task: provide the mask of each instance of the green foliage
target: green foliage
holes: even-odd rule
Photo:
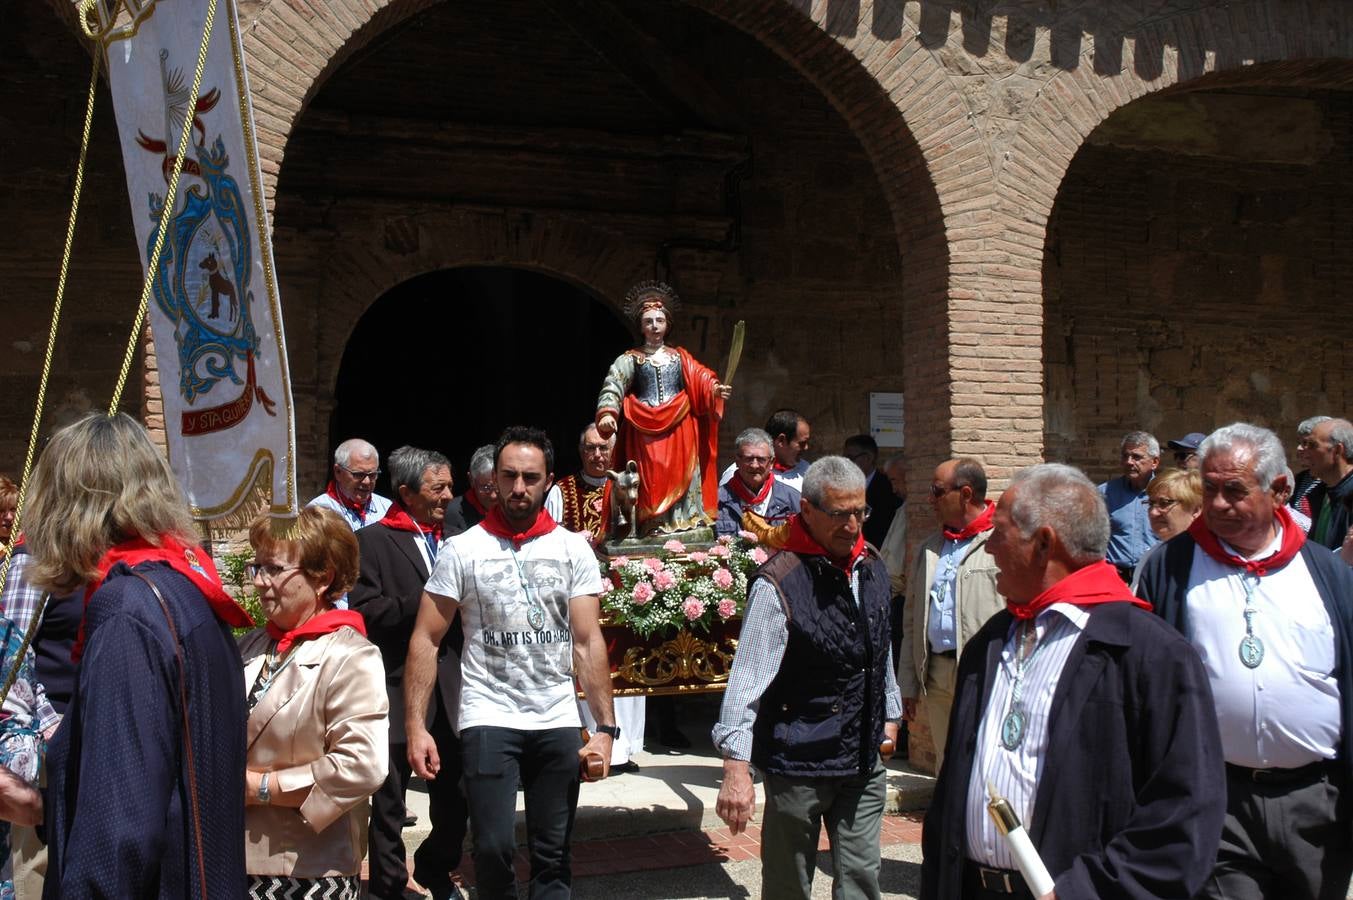
[[[246,567],[253,559],[253,552],[226,553],[217,559],[219,573],[226,588],[249,613],[257,625],[261,626],[267,622],[251,579],[247,576]],[[235,629],[236,638],[252,629],[251,628]]]

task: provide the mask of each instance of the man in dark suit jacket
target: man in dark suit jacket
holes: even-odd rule
[[[996,586],[1009,603],[968,644],[961,658],[946,755],[923,831],[922,900],[1032,896],[986,810],[988,783],[1012,803],[1055,883],[1051,896],[1062,898],[1191,898],[1206,879],[1217,851],[1225,805],[1219,733],[1206,672],[1192,646],[1134,599],[1104,557],[1110,532],[1107,510],[1093,483],[1069,465],[1047,464],[1020,471],[997,505],[988,547],[1000,570]]]
[[[845,440],[843,455],[852,461],[864,472],[866,479],[866,502],[871,509],[870,518],[865,522],[863,530],[866,540],[877,548],[882,546],[896,511],[901,504],[886,476],[876,468],[879,451],[876,441],[869,434],[859,434]]]
[[[386,673],[390,710],[390,770],[386,781],[373,797],[369,842],[369,897],[393,900],[404,897],[408,877],[401,831],[406,816],[405,797],[411,771],[407,756],[403,680],[405,660],[422,593],[443,537],[444,514],[451,497],[452,479],[448,460],[442,454],[405,446],[393,452],[388,460],[396,501],[381,521],[359,531],[360,571],[358,583],[349,594],[351,608],[363,613],[369,638],[381,651]],[[428,783],[432,832],[415,853],[414,879],[437,896],[446,896],[452,889],[450,874],[459,866],[466,829],[466,806],[458,781],[460,749],[453,730],[460,688],[459,628],[453,628],[439,650],[437,687],[429,713],[430,731],[437,742],[444,770],[453,774]]]

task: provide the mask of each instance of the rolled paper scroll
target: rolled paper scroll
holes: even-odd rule
[[[1005,836],[1013,857],[1031,892],[1035,898],[1042,897],[1054,889],[1054,881],[1014,811],[1007,800],[999,795],[992,784],[988,782],[987,786],[989,797],[988,811],[998,830]]]

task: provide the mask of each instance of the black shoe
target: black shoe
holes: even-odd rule
[[[689,739],[685,737],[681,731],[674,727],[673,728],[660,730],[659,737],[660,743],[669,748],[676,749],[689,749],[692,745]]]
[[[612,765],[609,771],[611,775],[626,774],[633,774],[640,771],[640,766],[631,760],[620,764]]]

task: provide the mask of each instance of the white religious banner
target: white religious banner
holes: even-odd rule
[[[208,8],[208,0],[119,0],[92,4],[113,97],[134,223],[144,268],[148,268],[165,202],[173,204],[150,304],[150,321],[159,369],[170,462],[198,519],[240,526],[265,509],[280,519],[297,515],[294,420],[284,334],[262,186],[248,82],[234,0],[218,0],[198,97],[193,102],[191,90]],[[191,116],[191,136],[174,198],[166,197],[185,118]]]

